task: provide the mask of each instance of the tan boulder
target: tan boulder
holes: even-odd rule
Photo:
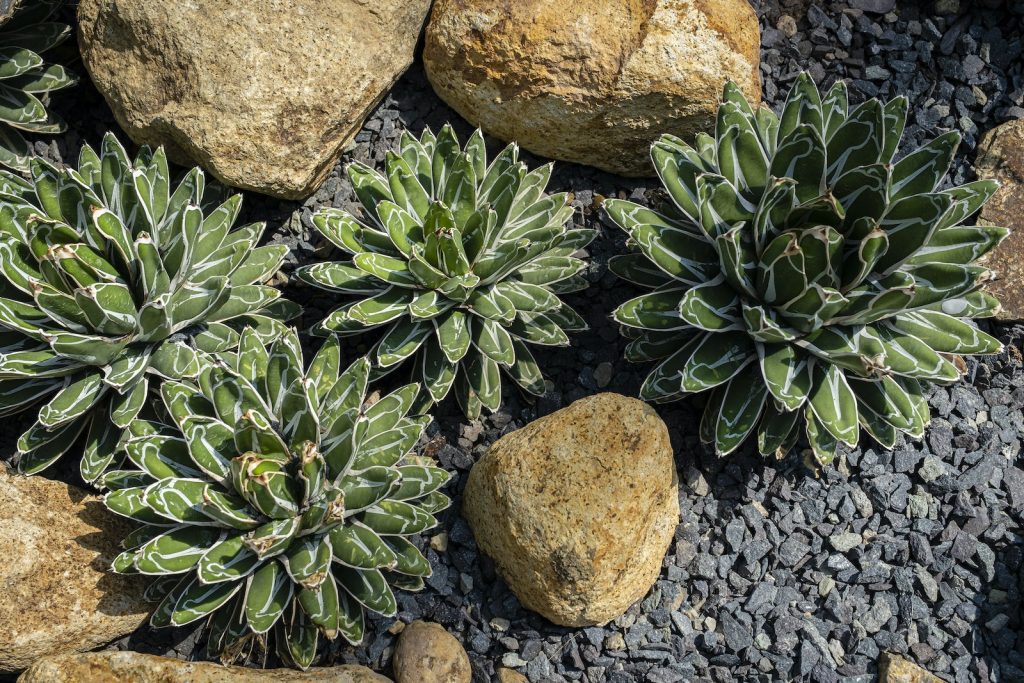
[[[471,683],[472,671],[468,656],[462,645],[439,624],[420,621],[415,621],[404,628],[399,637],[393,660],[394,675],[396,683]]]
[[[135,683],[257,683],[389,683],[389,679],[361,666],[351,665],[315,668],[305,672],[288,669],[273,669],[265,670],[237,667],[229,667],[207,662],[190,662],[172,658],[129,652],[108,651],[46,658],[40,660],[18,679],[18,683],[122,683],[128,681]]]
[[[641,401],[607,392],[580,400],[499,439],[471,471],[465,492],[463,513],[472,528],[479,547],[494,560],[497,570],[524,605],[558,624],[575,627],[607,623],[645,595],[657,577],[679,519],[678,484],[667,428],[652,408]]]
[[[943,683],[942,679],[930,673],[914,663],[897,654],[889,652],[883,652],[879,661],[879,683]]]
[[[1005,123],[987,132],[980,142],[975,167],[979,178],[999,180],[1001,187],[980,213],[980,222],[1006,227],[1011,230],[1010,236],[1000,245],[983,259],[983,264],[997,272],[997,280],[987,287],[1002,303],[1004,309],[996,318],[1007,321],[1024,320],[1024,118]]]
[[[379,100],[412,62],[414,49],[431,0],[249,0],[240,3],[217,0],[111,2],[107,0],[82,0],[79,6],[80,42],[85,65],[122,127],[135,142],[166,146],[171,159],[183,164],[199,164],[227,184],[289,199],[304,198],[317,188]]]
[[[0,465],[0,575],[0,673],[20,672],[42,656],[93,649],[132,632],[145,620],[152,607],[142,599],[146,579],[108,574],[110,561],[120,552],[119,543],[132,526],[107,511],[100,499],[81,489],[41,477],[29,478],[6,474]]]
[[[512,140],[538,155],[580,163],[629,176],[653,175],[648,147],[663,132],[691,139],[697,132],[712,130],[723,83],[732,78],[753,102],[760,102],[759,56],[760,42],[758,19],[747,0],[580,0],[569,6],[560,0],[436,0],[426,32],[424,59],[427,75],[437,93],[466,119],[498,138]]]

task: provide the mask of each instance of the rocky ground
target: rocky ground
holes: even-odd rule
[[[622,361],[622,342],[607,315],[634,293],[608,273],[605,264],[623,240],[596,208],[604,196],[656,201],[654,181],[631,181],[568,164],[558,164],[550,189],[575,193],[576,221],[602,232],[590,250],[592,288],[569,299],[591,324],[591,332],[577,335],[573,347],[538,355],[552,390],[534,404],[510,390],[501,411],[477,423],[465,424],[453,404],[439,407],[428,447],[456,475],[449,489],[456,502],[427,553],[436,570],[425,592],[400,596],[400,620],[424,619],[440,623],[465,644],[478,681],[489,681],[498,665],[519,669],[533,682],[559,681],[810,680],[872,680],[880,651],[898,651],[944,678],[959,681],[1024,681],[1024,635],[1021,606],[1024,509],[1024,473],[1016,463],[1024,430],[1024,326],[988,326],[1008,347],[1003,355],[971,363],[967,382],[936,389],[930,399],[935,419],[922,442],[900,442],[892,452],[865,445],[834,468],[810,468],[797,451],[781,462],[764,461],[748,451],[720,461],[697,441],[698,401],[658,409],[669,427],[680,474],[682,519],[660,577],[650,595],[607,626],[582,629],[558,628],[522,608],[478,549],[458,509],[468,469],[497,437],[588,394],[607,390],[635,396],[645,370]],[[908,144],[954,128],[965,135],[951,181],[971,180],[970,164],[979,135],[1002,121],[1024,116],[1024,19],[1019,2],[855,0],[809,4],[804,0],[764,0],[758,4],[763,36],[762,69],[766,101],[777,106],[800,69],[808,69],[821,85],[847,78],[853,98],[905,94],[912,100]],[[419,66],[411,68],[377,110],[344,158],[379,163],[404,129],[416,132],[452,120],[462,136],[470,130],[433,94]],[[348,206],[354,195],[339,166],[315,197],[301,204],[247,196],[246,218],[269,221],[268,238],[294,247],[290,267],[330,255],[324,243],[311,234],[311,216],[320,206]],[[85,83],[58,104],[73,126],[67,134],[38,148],[52,159],[73,159],[83,141],[95,144],[114,121],[94,89]],[[337,662],[359,662],[387,672],[395,640],[392,620],[377,620],[362,648],[341,647],[331,654]],[[154,632],[144,627],[113,647],[192,658],[198,632],[186,630]],[[289,285],[288,294],[308,307],[302,325],[313,324],[335,303],[320,292]],[[10,456],[20,426],[10,421],[0,431],[0,455]],[[77,481],[70,464],[57,466],[51,476]]]

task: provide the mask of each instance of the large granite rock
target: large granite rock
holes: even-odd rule
[[[759,58],[760,42],[758,21],[747,0],[580,0],[569,6],[560,0],[436,0],[426,32],[424,59],[427,75],[439,95],[469,121],[500,139],[515,141],[530,151],[548,157],[585,164],[632,177],[653,174],[648,152],[650,144],[663,132],[688,138],[713,128],[719,97],[725,80],[734,79],[753,102],[760,102]]]
[[[473,674],[468,656],[461,643],[438,624],[420,621],[414,621],[403,629],[399,637],[393,660],[394,675],[396,683],[470,683]]]
[[[40,477],[24,477],[6,474],[0,464],[0,618],[0,673],[11,673],[25,669],[41,656],[93,649],[132,632],[144,621],[152,607],[143,600],[145,579],[107,573],[110,561],[120,552],[119,543],[132,527],[107,511],[99,499],[78,488]]]
[[[1006,321],[1024,320],[1024,119],[1005,123],[987,132],[981,141],[975,166],[979,178],[999,180],[1001,188],[982,210],[979,221],[1009,228],[1012,234],[984,259],[983,263],[997,272],[998,279],[987,287],[1002,302],[1003,310],[996,318]]]
[[[575,627],[606,623],[623,613],[631,604],[645,595],[656,579],[679,518],[678,483],[667,428],[652,408],[635,399],[607,393],[582,399],[499,439],[472,469],[465,492],[463,512],[481,549],[493,558],[498,571],[524,605],[556,623]]]
[[[189,662],[172,658],[128,652],[108,651],[46,658],[37,662],[18,679],[18,683],[248,683],[389,683],[389,679],[373,672],[366,667],[351,665],[315,668],[305,672],[286,669],[262,670],[238,667],[226,667],[219,664],[204,662]]]
[[[371,110],[410,63],[431,0],[249,0],[240,3],[217,0],[111,2],[107,0],[82,0],[79,6],[80,41],[84,63],[124,130],[137,142],[166,146],[172,159],[183,164],[199,164],[230,185],[291,199],[310,195],[336,163],[344,146],[352,139]]]

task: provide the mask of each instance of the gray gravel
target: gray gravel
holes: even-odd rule
[[[630,181],[568,164],[558,164],[551,189],[574,191],[578,221],[603,233],[591,248],[593,288],[571,299],[593,328],[572,346],[539,357],[553,387],[532,406],[511,390],[501,412],[472,424],[463,423],[453,405],[441,405],[428,447],[456,476],[450,488],[457,502],[444,521],[445,542],[427,548],[436,570],[424,593],[400,595],[401,621],[423,618],[442,623],[467,646],[477,681],[490,681],[496,666],[517,667],[530,681],[647,682],[760,680],[871,681],[880,651],[896,650],[946,679],[960,681],[1024,681],[1024,639],[1021,622],[1024,474],[1017,460],[1024,431],[1024,326],[985,326],[1008,345],[1003,356],[970,362],[969,381],[935,390],[930,397],[934,419],[923,441],[901,441],[889,452],[866,443],[834,468],[809,468],[799,451],[779,462],[761,460],[748,451],[720,461],[697,442],[700,399],[660,408],[678,456],[683,516],[659,579],[649,595],[607,626],[582,629],[559,628],[524,610],[477,548],[457,509],[466,474],[476,459],[500,436],[585,395],[604,390],[636,395],[644,371],[621,360],[623,344],[607,316],[614,306],[634,294],[605,271],[608,257],[622,247],[622,238],[593,208],[602,196],[648,200],[654,181]],[[952,174],[956,183],[971,179],[970,164],[979,134],[1005,120],[1024,116],[1024,2],[857,0],[811,4],[801,0],[764,0],[759,5],[763,34],[762,68],[766,100],[777,106],[797,72],[808,68],[821,85],[848,78],[853,99],[906,93],[912,100],[908,139],[914,144],[952,128],[966,137]],[[379,163],[404,128],[415,132],[453,120],[462,136],[471,130],[435,97],[417,65],[396,86],[363,129],[346,158]],[[314,198],[301,204],[247,196],[246,218],[270,222],[270,239],[293,246],[293,265],[322,257],[324,244],[310,232],[312,212],[323,205],[348,206],[354,196],[339,167]],[[99,97],[87,85],[61,103],[74,129],[39,150],[52,159],[73,158],[83,139],[96,142],[113,121]],[[340,647],[329,654],[332,661],[359,662],[387,672],[394,644],[390,620],[376,620],[363,648]],[[153,632],[145,628],[114,647],[195,657],[196,631]],[[304,324],[315,322],[335,303],[324,294],[295,286],[289,293],[308,307]],[[0,433],[0,456],[9,454],[18,429],[9,422]],[[74,468],[62,465],[51,475],[75,481]]]

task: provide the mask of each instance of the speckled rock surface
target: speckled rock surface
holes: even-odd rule
[[[942,683],[942,679],[932,674],[910,661],[894,653],[885,652],[880,656],[879,667],[879,683]]]
[[[724,80],[735,79],[753,102],[761,100],[758,67],[759,30],[756,15],[745,0],[581,0],[569,6],[557,0],[438,0],[434,5],[425,40],[424,59],[427,75],[438,94],[465,118],[498,138],[516,141],[529,151],[548,157],[575,162],[626,175],[652,175],[648,146],[662,132],[689,138],[714,126],[716,105]]]
[[[219,0],[109,2],[102,0],[83,0],[79,6],[80,38],[83,59],[94,82],[106,98],[122,128],[138,143],[165,144],[173,161],[198,163],[229,185],[290,199],[303,198],[314,192],[377,103],[409,64],[431,1],[427,0],[264,0],[236,3]]]
[[[0,674],[24,670],[41,656],[93,649],[133,631],[144,621],[151,607],[142,600],[143,583],[136,578],[106,574],[109,563],[120,551],[118,544],[131,527],[105,510],[99,499],[78,488],[40,477],[27,478],[5,473],[0,465],[0,578]]]
[[[660,571],[663,557],[679,521],[678,486],[667,428],[654,410],[638,400],[605,392],[579,401],[501,438],[473,468],[466,488],[463,511],[481,549],[494,560],[497,570],[524,605],[560,625],[579,626],[607,623],[647,593]]]
[[[317,668],[304,672],[287,669],[256,670],[251,668],[229,667],[207,662],[186,662],[178,659],[127,652],[100,652],[46,658],[38,662],[18,679],[18,683],[121,683],[128,681],[132,683],[345,683],[390,683],[388,679],[364,667],[351,665]]]
[[[989,288],[1004,306],[998,317],[1003,320],[1024,320],[1024,118],[1002,124],[986,133],[980,142],[976,170],[980,178],[996,178],[1001,184],[1001,188],[982,210],[981,221],[1010,228],[1011,234],[999,247],[988,255],[985,264],[997,272],[998,278]]]
[[[471,683],[472,671],[468,656],[462,645],[439,624],[421,621],[415,621],[405,627],[399,638],[393,661],[394,676],[396,683]]]

